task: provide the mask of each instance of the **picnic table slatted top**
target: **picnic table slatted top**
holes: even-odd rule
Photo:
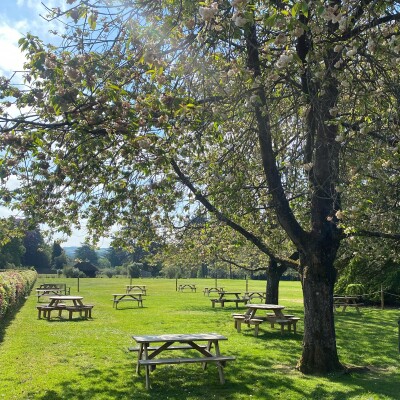
[[[84,298],[81,296],[71,296],[65,295],[67,296],[53,296],[49,297],[50,299],[59,300],[81,300]]]
[[[135,341],[139,343],[150,343],[163,341],[167,342],[184,341],[193,341],[202,340],[206,341],[213,340],[228,340],[225,336],[219,334],[211,333],[205,334],[169,334],[157,335],[135,336],[131,336]]]
[[[247,306],[245,307],[256,309],[275,310],[281,310],[285,308],[285,307],[281,305],[269,304],[253,304],[249,303],[245,305]]]

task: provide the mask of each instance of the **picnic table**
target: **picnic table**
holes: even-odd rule
[[[129,292],[131,293],[113,294],[113,307],[115,306],[116,310],[119,302],[124,301],[137,301],[139,308],[139,306],[143,307],[143,302],[142,295],[144,295],[140,292],[141,293]]]
[[[212,294],[213,292],[218,294],[223,291],[223,287],[217,288],[219,287],[210,287],[212,288],[205,287],[203,293],[205,295],[209,296],[211,292]]]
[[[82,300],[84,300],[82,296],[57,295],[49,297],[50,301],[47,305],[39,305],[36,307],[38,310],[38,316],[39,320],[43,311],[43,317],[50,320],[52,311],[58,311],[58,316],[61,318],[63,310],[68,311],[69,315],[69,320],[71,320],[73,313],[79,313],[80,317],[82,317],[84,312],[84,318],[91,318],[91,311],[94,306],[90,304],[83,304]],[[65,304],[65,302],[72,302],[72,305],[68,304]]]
[[[186,289],[190,289],[192,292],[196,292],[196,285],[194,284],[180,284],[178,287],[178,291],[183,292],[185,288]]]
[[[146,285],[126,285],[126,293],[130,293],[131,291],[135,289],[141,291],[142,293],[142,295],[146,295],[147,289],[146,290]]]
[[[249,302],[254,299],[257,298],[261,300],[266,300],[266,292],[260,291],[253,291],[249,292],[245,292],[244,294],[244,297],[248,299]]]
[[[139,348],[132,348],[129,350],[138,352],[136,371],[139,376],[142,365],[145,369],[146,389],[150,389],[150,372],[155,369],[157,365],[170,364],[201,363],[205,370],[209,362],[215,362],[217,367],[221,384],[225,383],[224,372],[224,367],[226,362],[236,359],[231,356],[222,356],[220,352],[219,342],[227,339],[226,337],[215,333],[203,333],[199,334],[171,334],[143,336],[131,336],[139,344]],[[196,356],[191,355],[187,357],[178,356],[173,358],[154,358],[165,351],[172,351],[174,350],[193,350],[197,351]]]
[[[240,297],[241,293],[242,292],[232,292],[220,291],[219,293],[219,297],[216,299],[211,299],[212,305],[213,309],[214,308],[216,303],[221,304],[221,307],[224,307],[225,303],[227,303],[232,302],[236,304],[236,308],[238,308],[238,304],[241,303],[247,303],[247,299]]]
[[[65,285],[67,284],[61,283],[43,283],[45,284],[41,284],[37,289],[36,287],[37,302],[39,302],[41,297],[45,296],[54,295],[62,295],[62,294],[66,295],[70,293],[70,288]]]
[[[246,304],[247,310],[244,314],[233,314],[234,321],[234,325],[239,333],[241,330],[241,324],[244,323],[248,325],[254,325],[255,329],[254,332],[254,336],[258,336],[259,325],[264,322],[269,322],[274,329],[274,324],[279,324],[281,328],[281,334],[283,334],[285,325],[290,333],[292,326],[293,328],[293,332],[296,333],[296,324],[301,319],[292,315],[282,313],[285,307],[281,305],[269,304],[253,304],[249,303]],[[256,316],[257,310],[268,311],[273,311],[273,313],[268,313],[264,316]]]
[[[333,301],[334,312],[336,312],[338,307],[343,307],[341,312],[345,312],[346,308],[349,307],[355,307],[357,312],[360,313],[359,306],[363,305],[363,303],[359,303],[359,296],[335,296],[333,297],[334,303]]]

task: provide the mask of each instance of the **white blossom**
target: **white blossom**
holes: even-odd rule
[[[276,64],[277,68],[284,68],[288,66],[293,59],[293,54],[291,54],[283,53],[280,57]]]
[[[232,7],[237,7],[235,8],[240,7],[246,5],[247,1],[248,0],[232,0],[231,3]]]
[[[336,117],[338,115],[338,111],[339,111],[337,107],[333,107],[329,109],[329,112],[331,116]]]
[[[339,135],[335,137],[335,141],[339,142],[337,143],[341,143],[345,142],[345,137],[341,135]]]
[[[309,163],[307,163],[303,164],[303,167],[305,171],[310,171],[313,167],[313,163],[311,162]]]
[[[299,26],[295,28],[294,33],[295,36],[298,37],[302,36],[304,33],[304,29],[301,27]]]
[[[235,12],[232,17],[232,21],[234,22],[235,26],[240,27],[244,27],[249,21],[248,19],[244,17],[242,13],[238,12]]]
[[[340,60],[338,61],[334,64],[335,69],[336,68],[340,68],[341,64],[342,66],[343,60]]]
[[[373,38],[369,38],[367,44],[367,49],[372,53],[374,53],[376,49],[376,44]]]
[[[344,213],[342,211],[338,210],[335,214],[336,218],[339,219],[339,220],[344,218]]]
[[[212,20],[216,15],[218,12],[218,3],[214,2],[215,3],[212,3],[210,7],[199,7],[199,13],[202,18],[203,19],[208,22]]]
[[[357,55],[357,49],[358,48],[354,47],[353,48],[349,50],[346,52],[346,56],[351,57],[355,55],[356,53]]]
[[[338,53],[342,51],[343,47],[344,46],[340,44],[336,44],[338,45],[335,45],[334,49],[335,50],[333,51]]]
[[[249,100],[251,104],[256,105],[256,104],[260,104],[261,100],[259,96],[255,94],[253,94],[250,98]]]
[[[274,42],[275,45],[277,46],[282,45],[286,43],[286,35],[284,33],[280,33],[276,38]]]

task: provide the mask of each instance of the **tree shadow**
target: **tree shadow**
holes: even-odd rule
[[[4,339],[7,328],[11,325],[12,321],[15,319],[19,312],[26,302],[27,298],[26,297],[20,301],[15,307],[7,312],[4,317],[0,319],[0,343],[2,343]]]

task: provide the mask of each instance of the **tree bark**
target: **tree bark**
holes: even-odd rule
[[[333,265],[336,252],[332,247],[332,243],[325,242],[312,245],[308,255],[306,257],[306,265],[303,269],[301,275],[304,299],[304,327],[303,350],[302,355],[297,366],[300,371],[307,374],[314,373],[327,373],[344,369],[339,360],[337,352],[333,308],[333,293],[336,276],[336,271]]]
[[[275,260],[271,260],[266,272],[267,276],[266,289],[266,299],[265,304],[278,304],[279,298],[279,286],[280,280],[284,272],[286,271],[287,267],[285,266],[278,265]]]

